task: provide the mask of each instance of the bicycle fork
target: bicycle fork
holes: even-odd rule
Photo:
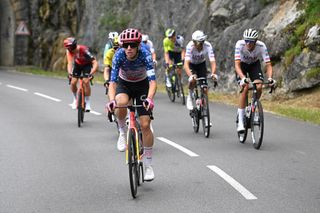
[[[130,111],[129,122],[129,126],[127,134],[126,149],[126,164],[128,164],[128,149],[130,148],[129,145],[129,140],[131,139],[130,130],[133,130],[135,139],[135,148],[134,146],[135,151],[133,150],[136,153],[138,165],[140,163],[141,159],[139,148],[139,135],[138,130],[135,125],[135,113]]]

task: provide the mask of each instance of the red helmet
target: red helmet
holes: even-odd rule
[[[136,29],[131,28],[124,30],[120,35],[120,42],[123,43],[140,43],[142,39],[142,34]]]
[[[65,39],[64,42],[64,47],[68,49],[68,48],[75,49],[77,45],[77,40],[73,37],[69,37]]]

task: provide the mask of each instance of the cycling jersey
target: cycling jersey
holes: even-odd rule
[[[189,60],[191,64],[199,64],[205,61],[206,60],[205,56],[208,55],[210,61],[215,61],[215,57],[213,49],[211,44],[207,41],[204,42],[202,50],[199,52],[195,46],[193,41],[191,41],[187,44],[186,49],[186,53],[185,60]]]
[[[151,53],[151,52],[150,45],[149,47],[146,43],[142,42],[141,43],[141,47],[145,48],[146,49]]]
[[[145,79],[146,77],[150,81],[156,79],[151,54],[148,50],[141,46],[138,50],[138,55],[136,59],[132,61],[127,59],[126,56],[124,47],[118,50],[117,50],[114,56],[112,63],[111,78],[110,82],[118,82],[119,78],[119,77],[124,80],[130,82],[137,82]]]
[[[259,58],[262,58],[264,62],[270,62],[270,58],[266,46],[263,42],[259,41],[256,42],[256,45],[254,50],[250,52],[250,51],[247,50],[244,40],[238,40],[235,47],[235,60],[242,60],[240,61],[249,64],[251,64],[259,60]]]
[[[113,48],[109,49],[106,53],[106,54],[104,58],[104,65],[111,67],[112,65],[112,60],[115,53],[115,49]]]
[[[112,41],[113,40],[109,39],[105,46],[104,50],[103,59],[104,60],[105,60],[106,54],[108,51],[108,50],[112,48],[113,44],[112,45]]]
[[[154,53],[155,51],[153,46],[153,42],[149,40],[148,39],[146,43],[144,42],[142,42],[142,44],[146,44],[150,50],[151,53]]]
[[[163,43],[164,51],[167,52],[171,51],[172,52],[183,52],[181,51],[185,48],[183,48],[183,40],[182,36],[178,35],[176,38],[176,41],[174,42],[170,39],[168,37],[164,38]]]
[[[73,53],[67,50],[67,58],[68,62],[73,60],[74,58],[75,63],[79,64],[80,65],[86,65],[92,63],[92,62],[95,58],[91,53],[88,47],[83,45],[77,45],[77,50]]]

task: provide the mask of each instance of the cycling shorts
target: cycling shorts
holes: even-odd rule
[[[192,74],[196,74],[197,76],[197,78],[204,77],[206,78],[207,76],[207,70],[206,63],[205,61],[199,64],[197,64],[189,63],[189,66],[192,72]],[[200,85],[207,85],[208,83],[207,84],[207,79],[203,80],[201,80]]]
[[[130,100],[134,100],[132,99],[136,98],[136,104],[138,105],[142,105],[144,100],[146,99],[148,94],[149,88],[149,83],[148,78],[145,78],[144,80],[137,82],[129,82],[119,78],[119,79],[116,90],[116,95],[122,93],[124,93],[128,95]],[[150,115],[150,113],[143,107],[138,107],[137,110],[139,116],[146,115]]]
[[[92,68],[92,64],[90,63],[86,65],[80,65],[76,63],[74,63],[73,72],[72,71],[72,76],[78,78],[76,77],[80,77],[83,72],[83,78],[88,78]]]
[[[242,62],[240,63],[241,69],[244,75],[249,77],[251,81],[258,80],[264,81],[264,78],[261,67],[260,61],[259,60],[251,64],[249,64]],[[239,76],[237,74],[237,80],[238,84],[239,84],[241,80]]]
[[[181,58],[181,52],[175,52],[169,51],[168,54],[169,54],[169,58],[175,63],[173,64],[177,64],[181,62],[182,61]]]

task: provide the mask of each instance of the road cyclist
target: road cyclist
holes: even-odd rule
[[[125,120],[127,113],[127,109],[120,107],[127,106],[130,100],[134,99],[138,100],[136,104],[146,106],[143,108],[139,108],[138,112],[142,133],[144,154],[143,152],[144,176],[144,180],[151,181],[154,179],[154,173],[152,165],[152,155],[154,139],[150,126],[151,122],[150,113],[154,106],[154,101],[153,101],[157,85],[152,58],[150,52],[141,46],[142,35],[137,29],[129,28],[120,33],[120,42],[122,46],[115,54],[113,59],[109,89],[109,101],[106,105],[106,109],[110,112],[114,111],[118,119],[120,133],[118,138],[117,147],[119,151],[125,151],[126,147],[126,134],[127,128]]]
[[[67,62],[67,69],[69,78],[71,78],[71,82],[70,87],[73,94],[73,101],[71,105],[72,109],[77,109],[77,86],[78,78],[83,75],[83,79],[85,106],[85,111],[89,113],[91,109],[90,100],[91,90],[90,83],[90,79],[92,79],[94,74],[98,68],[98,63],[96,59],[90,51],[88,47],[84,45],[77,44],[77,40],[73,37],[69,37],[64,40],[64,46],[66,50]]]

